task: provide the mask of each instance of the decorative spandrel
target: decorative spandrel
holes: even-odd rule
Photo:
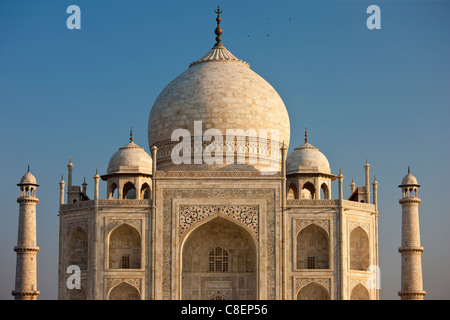
[[[233,219],[249,228],[257,237],[258,235],[258,206],[194,206],[180,206],[180,216],[179,221],[180,231],[179,235],[180,237],[192,226],[196,223],[210,216],[217,215],[223,215]]]

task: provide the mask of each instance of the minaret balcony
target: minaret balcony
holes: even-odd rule
[[[414,204],[419,204],[421,203],[421,199],[417,197],[404,197],[400,199],[399,202],[401,204],[412,203],[410,204],[416,203]]]
[[[424,248],[420,246],[421,247],[402,247],[398,248],[398,251],[401,253],[422,253],[424,250]]]

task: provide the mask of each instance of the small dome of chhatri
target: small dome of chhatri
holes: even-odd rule
[[[28,165],[28,170],[26,174],[22,177],[19,184],[17,185],[34,185],[38,186],[36,179],[33,174],[31,174],[29,170],[29,166]]]
[[[290,153],[286,160],[286,174],[295,173],[325,173],[330,174],[331,172],[329,163],[327,159],[324,154],[319,151],[319,149],[308,143],[307,133],[305,130],[305,142],[300,146],[294,149],[293,153]]]
[[[130,142],[126,145],[122,147],[110,158],[107,171],[107,174],[122,173],[137,173],[152,174],[152,159],[149,154],[145,152],[145,150],[133,142],[132,133],[131,130],[130,137]]]
[[[400,186],[409,186],[411,185],[420,186],[415,176],[414,176],[410,173],[410,169],[408,166],[408,174],[404,176],[404,178],[402,180],[402,185]]]

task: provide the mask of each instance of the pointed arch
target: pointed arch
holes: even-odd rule
[[[138,231],[134,228],[127,224],[122,224],[110,232],[109,241],[108,253],[109,261],[109,269],[141,269],[141,237]]]
[[[117,183],[111,183],[110,188],[109,186],[108,197],[110,199],[116,199],[118,198],[118,194],[117,190],[118,188],[116,184]]]
[[[322,286],[314,282],[311,282],[311,283],[301,288],[297,295],[297,300],[330,300],[330,297],[328,291]]]
[[[180,249],[181,259],[180,259],[182,274],[181,279],[182,299],[210,299],[214,296],[229,297],[236,300],[245,299],[257,299],[257,246],[250,232],[235,222],[220,216],[216,216],[204,223],[200,224],[186,235]],[[211,280],[203,283],[195,280],[203,277]]]
[[[303,186],[301,192],[301,198],[304,199],[315,199],[315,193],[316,191],[314,186],[311,182],[307,181]]]
[[[293,183],[292,182],[289,186],[287,194],[287,199],[298,199],[298,191],[296,185]]]
[[[366,232],[359,226],[351,231],[350,238],[350,270],[366,270],[369,266],[369,238]]]
[[[141,187],[140,194],[140,199],[150,199],[151,195],[151,190],[149,185],[146,181]]]
[[[123,188],[123,199],[136,199],[136,190],[135,185],[131,182],[126,182]]]
[[[298,233],[296,243],[296,249],[297,269],[329,269],[330,242],[328,233],[321,227],[315,224],[310,224],[304,228]]]
[[[350,300],[370,300],[370,296],[369,292],[366,287],[365,288],[362,284],[358,284],[351,290]]]
[[[330,191],[328,186],[324,181],[321,186],[321,190],[322,194],[321,199],[329,199],[331,198],[330,193]]]
[[[140,300],[140,294],[137,288],[125,282],[121,282],[121,283],[117,285],[111,289],[108,295],[108,300]]]

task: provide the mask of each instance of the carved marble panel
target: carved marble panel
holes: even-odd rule
[[[131,226],[136,229],[139,233],[141,236],[142,232],[142,219],[107,219],[106,222],[106,234],[108,234],[111,230],[120,225],[125,223]]]
[[[258,230],[259,210],[258,206],[239,206],[180,206],[179,213],[179,222],[180,232],[179,236],[181,237],[191,226],[207,217],[215,215],[224,215],[229,217],[248,227],[257,237],[258,235]]]
[[[315,224],[321,227],[327,232],[328,236],[330,235],[330,220],[328,219],[305,219],[295,218],[294,221],[294,235],[298,234],[302,229],[311,224]]]

